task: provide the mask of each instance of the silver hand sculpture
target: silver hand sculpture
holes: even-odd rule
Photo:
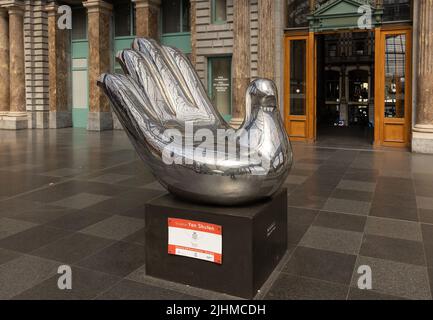
[[[246,94],[246,113],[244,122],[239,129],[235,130],[230,127],[211,103],[198,76],[187,57],[177,49],[160,45],[151,39],[141,38],[135,40],[131,49],[119,52],[117,58],[126,75],[118,74],[103,74],[98,84],[105,92],[111,102],[115,112],[140,157],[163,186],[173,194],[192,201],[211,204],[226,205],[242,204],[269,197],[279,189],[287,176],[292,163],[292,150],[278,109],[277,92],[274,82],[264,79],[257,79],[250,84]]]

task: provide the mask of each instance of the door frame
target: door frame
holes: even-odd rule
[[[375,31],[375,135],[374,146],[397,147],[409,147],[411,142],[412,100],[412,26],[391,26],[387,28],[376,28]],[[397,35],[399,34],[405,34],[406,38],[405,91],[404,118],[385,118],[385,112],[384,90],[385,84],[385,43],[386,35]],[[386,128],[393,126],[403,126],[403,133],[401,139],[397,140],[386,136]]]
[[[375,28],[369,31],[374,32],[375,45],[374,62],[374,109],[374,146],[406,147],[410,146],[411,138],[412,102],[412,26],[406,25],[390,25]],[[317,120],[316,116],[317,110],[317,46],[316,35],[327,33],[344,32],[344,31],[365,32],[369,30],[337,30],[339,31],[311,32],[300,32],[286,33],[284,36],[284,48],[285,52],[284,69],[284,121],[287,132],[291,140],[298,141],[315,142],[317,135]],[[401,34],[405,33],[407,38],[406,47],[406,60],[405,117],[400,119],[388,118],[384,118],[384,39],[387,34]],[[307,42],[306,62],[307,64],[307,85],[306,112],[305,116],[298,116],[290,115],[290,49],[289,42],[292,40],[300,40],[304,38]],[[401,142],[391,141],[386,141],[384,134],[386,124],[391,125],[399,124],[404,125],[404,134],[405,140]],[[291,137],[291,121],[305,121],[305,136],[296,135]]]
[[[284,66],[284,121],[286,130],[292,141],[299,141],[314,142],[316,138],[316,128],[315,124],[316,112],[316,103],[315,99],[316,95],[316,62],[316,45],[314,32],[298,32],[290,34],[284,34],[284,47],[285,49]],[[295,40],[305,40],[306,44],[306,57],[305,61],[306,65],[306,94],[305,92],[306,98],[305,115],[290,115],[290,42]],[[291,135],[292,129],[292,123],[300,124],[303,128],[303,133],[299,134]]]

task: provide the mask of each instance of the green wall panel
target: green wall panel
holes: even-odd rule
[[[88,116],[88,114],[89,110],[87,109],[74,108],[72,114],[73,127],[78,128],[87,128]]]
[[[134,36],[130,36],[132,37],[127,37],[115,38],[114,43],[114,54],[117,54],[118,51],[125,49],[131,48],[132,43],[135,38]]]
[[[88,48],[88,41],[86,40],[82,40],[84,41],[73,41],[72,44],[72,58],[87,58],[89,49]]]
[[[71,75],[73,76],[79,71],[84,71],[87,73],[88,69],[88,52],[89,52],[87,40],[74,40],[71,45],[72,61]],[[72,90],[73,94],[77,95],[86,96],[86,105],[82,105],[78,106],[73,102],[79,98],[77,97],[72,97],[73,104],[72,109],[72,117],[73,127],[80,128],[86,128],[87,126],[89,108],[88,103],[88,84],[82,91],[78,92]],[[80,59],[87,59],[86,65],[77,67],[78,66],[74,66],[74,61]],[[74,82],[74,80],[71,81]]]
[[[191,34],[188,32],[184,33],[162,34],[161,41],[162,44],[175,47],[181,50],[186,54],[188,54],[192,52],[191,41]]]

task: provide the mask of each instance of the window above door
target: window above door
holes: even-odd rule
[[[186,33],[191,31],[190,22],[190,0],[162,0],[162,34],[182,33]]]
[[[223,24],[227,22],[227,0],[211,0],[211,14],[212,24]]]
[[[129,1],[117,1],[113,8],[114,24],[114,34],[115,38],[124,37],[129,37],[134,36],[136,32],[135,30],[136,26],[135,21],[135,6]]]

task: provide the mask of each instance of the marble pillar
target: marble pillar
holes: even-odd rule
[[[112,5],[102,0],[88,0],[83,2],[83,6],[87,8],[88,16],[88,32],[89,54],[89,112],[87,129],[91,131],[96,131],[109,130],[113,128],[113,121],[110,104],[108,100],[101,89],[97,86],[97,82],[102,74],[110,71],[111,67],[111,57],[112,51],[111,44],[110,25],[112,14]]]
[[[156,39],[158,39],[159,20],[161,0],[131,0],[135,3],[136,11],[136,33],[137,37],[150,37]]]
[[[232,109],[232,116],[231,125],[236,128],[240,126],[244,120],[245,112],[246,90],[250,82],[250,71],[251,67],[250,52],[250,0],[237,0],[233,2],[233,32],[234,38],[232,64],[233,76],[232,90],[233,94]]]
[[[6,9],[0,7],[0,79],[2,79],[2,85],[0,85],[0,118],[7,112],[9,111],[10,100],[9,97],[9,33],[8,18],[8,14]]]
[[[9,112],[3,116],[0,122],[0,128],[13,130],[24,129],[28,128],[28,122],[26,108],[25,72],[25,68],[24,37],[24,5],[22,1],[15,0],[5,1],[3,7],[7,9],[9,17]]]
[[[9,28],[10,36],[9,35],[10,44],[10,111],[15,112],[25,112],[25,84],[24,41],[23,24],[24,6],[14,6],[9,8]]]
[[[415,74],[417,86],[416,91],[415,120],[415,124],[413,129],[412,144],[412,150],[416,152],[433,154],[433,22],[433,0],[420,0],[416,9],[419,13],[419,18],[413,22],[418,24],[418,34],[415,40],[417,43],[417,55],[418,59],[416,65]]]
[[[68,54],[67,54],[69,38],[68,34],[68,30],[58,29],[57,24],[59,16],[57,4],[52,3],[44,8],[48,14],[48,44],[49,66],[49,85],[50,89],[49,94],[49,107],[50,111],[49,120],[49,128],[55,128],[72,127],[72,114],[68,99],[68,79],[70,75],[69,68]]]
[[[275,44],[274,15],[274,10],[275,0],[258,0],[259,21],[258,40],[258,77],[272,79],[270,80],[275,80]]]

